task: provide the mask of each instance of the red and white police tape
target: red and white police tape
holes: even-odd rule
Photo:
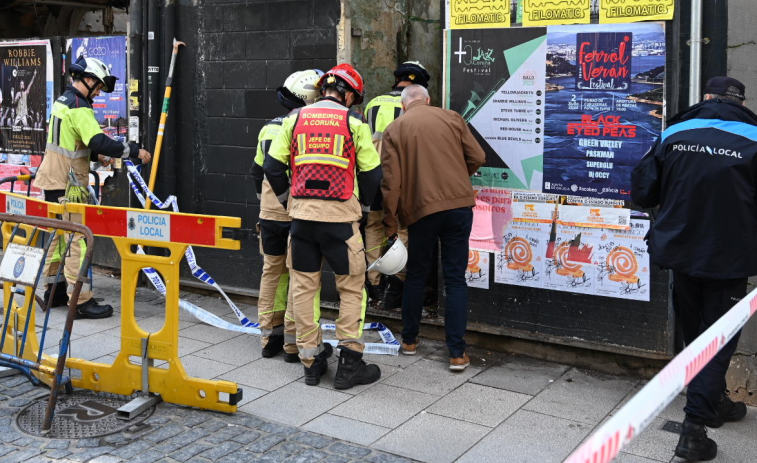
[[[734,306],[714,324],[677,356],[609,420],[564,461],[567,463],[606,463],[612,461],[623,447],[627,445],[651,423],[656,416],[666,407],[718,352],[746,323],[757,310],[757,288]]]

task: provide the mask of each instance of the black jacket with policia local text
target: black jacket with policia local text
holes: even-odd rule
[[[675,116],[649,153],[643,158],[632,174],[632,200],[640,206],[648,208],[660,206],[658,215],[650,230],[648,243],[651,259],[661,266],[697,277],[715,279],[741,278],[757,274],[757,115],[743,106],[733,102],[711,99],[692,106]]]

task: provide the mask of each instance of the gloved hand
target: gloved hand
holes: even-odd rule
[[[387,238],[387,247],[390,248],[392,247],[395,242],[398,238],[398,236],[396,233],[391,236]]]
[[[65,193],[66,201],[73,203],[89,203],[89,193],[88,188],[82,186],[72,167],[68,175],[68,181]]]

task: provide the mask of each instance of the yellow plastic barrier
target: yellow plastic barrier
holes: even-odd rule
[[[70,357],[65,366],[81,371],[81,378],[72,378],[73,387],[127,395],[143,389],[142,366],[131,362],[130,357],[142,357],[142,339],[149,338],[148,357],[153,360],[167,361],[167,368],[149,367],[149,392],[159,394],[166,402],[225,412],[235,412],[242,394],[236,383],[188,377],[180,360],[178,351],[180,263],[188,246],[200,246],[236,250],[240,249],[240,241],[223,237],[223,228],[232,229],[241,227],[241,219],[235,218],[77,204],[59,205],[0,191],[0,212],[49,217],[69,213],[72,219],[85,225],[97,236],[112,238],[121,257],[121,350],[112,366]],[[139,273],[145,267],[152,267],[164,277],[166,289],[165,324],[156,333],[148,333],[137,324],[134,311],[135,294]],[[131,250],[136,245],[161,247],[171,251],[167,257],[138,254]],[[30,331],[24,358],[36,360],[39,349],[39,343],[34,333]],[[6,337],[5,351],[13,353],[13,327],[10,323],[3,332]],[[6,246],[13,224],[6,223],[1,226]],[[10,284],[4,284],[4,302],[6,308],[10,295]],[[44,354],[41,365],[55,366],[54,359]],[[41,380],[50,385],[52,379],[49,375],[36,373]],[[20,316],[25,309],[13,307],[14,312],[18,312],[20,327],[25,321]],[[35,322],[32,310],[31,323]],[[27,288],[28,296],[32,288]]]

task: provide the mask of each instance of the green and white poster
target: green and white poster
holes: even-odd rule
[[[448,30],[446,43],[447,77],[445,84],[446,107],[461,114],[486,153],[487,161],[473,179],[474,184],[487,187],[541,190],[543,178],[544,109],[546,89],[545,66],[547,51],[546,28],[520,28],[503,33],[502,29]]]

